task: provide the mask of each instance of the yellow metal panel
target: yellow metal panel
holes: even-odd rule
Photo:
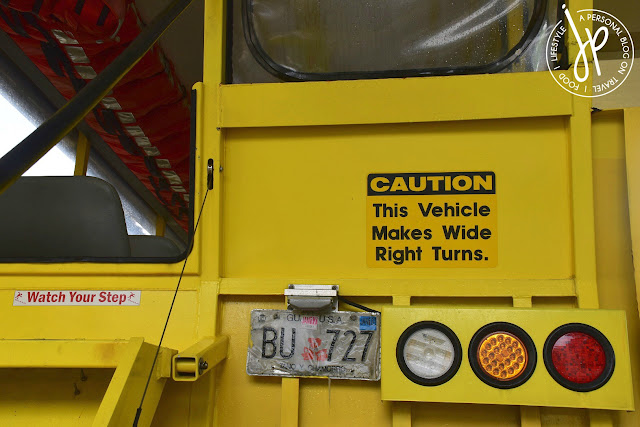
[[[300,406],[299,425],[303,427],[325,427],[329,424],[340,426],[357,426],[364,424],[371,426],[390,426],[392,422],[391,402],[380,402],[379,382],[317,379],[300,379]],[[257,420],[256,424],[260,424],[261,420]]]
[[[638,123],[628,118],[625,110],[599,112],[593,115],[594,197],[596,209],[595,216],[597,275],[600,306],[605,309],[623,309],[627,312],[630,352],[636,408],[640,408],[640,318],[638,314],[637,293],[636,287],[638,282],[634,280],[634,262],[638,259],[632,255],[632,231],[629,219],[635,214],[630,201],[637,196],[631,178],[637,169],[636,162],[627,154],[625,169],[625,142],[628,148],[631,141],[626,130]],[[640,426],[640,412],[618,412],[614,414],[614,425],[629,426]]]
[[[4,340],[0,341],[0,367],[21,368],[103,368],[111,367],[115,369],[129,342],[124,340],[120,341],[47,340]]]
[[[521,427],[520,412],[518,407],[514,407],[491,405],[453,404],[429,403],[412,403],[412,427],[437,427],[448,426],[455,427],[462,426],[485,427]]]
[[[570,175],[565,118],[557,117],[495,121],[340,127],[237,129],[227,131],[224,201],[222,205],[223,239],[223,276],[237,278],[275,278],[284,275],[303,280],[320,277],[387,279],[524,279],[531,280],[568,279],[573,277],[573,262],[570,203],[568,199]],[[489,170],[495,172],[498,204],[498,267],[478,269],[367,269],[364,250],[366,227],[366,177],[371,172],[456,171],[462,170]],[[490,286],[477,291],[491,293]],[[511,292],[518,293],[519,289],[514,285]]]
[[[90,426],[93,420],[114,372],[114,369],[42,369],[0,369],[0,425],[10,427],[83,427]]]
[[[626,161],[626,167],[628,187],[628,192],[629,212],[631,227],[630,231],[633,247],[635,271],[636,294],[639,310],[640,308],[640,201],[640,108],[625,110],[624,114]]]
[[[13,298],[13,291],[0,291],[0,299],[5,305],[0,312],[0,324],[11,325],[11,328],[5,328],[2,338],[18,340],[52,338],[70,340],[81,338],[86,339],[128,339],[132,336],[144,336],[148,342],[157,343],[161,333],[173,295],[173,291],[143,291],[141,297],[141,305],[124,307],[112,306],[93,307],[89,306],[24,306],[14,307],[10,305]],[[183,349],[197,341],[195,328],[197,323],[196,301],[197,293],[193,291],[185,291],[178,295],[163,345],[172,348]],[[67,279],[77,284],[87,282],[86,278]],[[136,280],[129,279],[129,290]]]
[[[631,378],[631,368],[628,357],[629,351],[625,315],[622,311],[594,310],[477,309],[446,309],[432,308],[426,309],[385,307],[382,312],[382,399],[387,400],[520,405],[594,408],[624,410],[633,410],[634,405]],[[585,394],[568,390],[556,383],[545,369],[542,353],[545,340],[552,331],[561,325],[574,322],[589,324],[601,331],[610,341],[616,355],[615,371],[608,383],[600,389]],[[467,359],[469,343],[474,333],[483,326],[496,321],[507,321],[522,327],[531,337],[535,344],[538,357],[536,368],[530,379],[521,386],[508,390],[500,390],[484,384],[473,372]],[[395,356],[397,341],[404,330],[417,321],[432,320],[448,325],[457,335],[462,345],[463,359],[459,370],[451,380],[439,386],[426,387],[415,384],[405,377],[399,369]]]
[[[562,90],[546,72],[536,73],[511,73],[491,75],[371,80],[292,83],[237,85],[226,85],[221,87],[221,113],[219,126],[223,128],[244,127],[299,126],[420,122],[568,115],[572,113],[572,95]]]
[[[541,427],[541,419],[540,408],[534,407],[521,406],[520,410],[521,420],[521,427]]]
[[[281,419],[281,379],[274,377],[253,377],[246,374],[246,360],[250,322],[250,312],[252,308],[282,309],[283,297],[268,298],[260,297],[237,297],[222,299],[222,317],[220,323],[220,333],[229,336],[229,354],[218,373],[217,384],[217,391],[215,398],[216,417],[218,426],[248,426],[262,424],[268,426],[279,426]]]
[[[412,419],[411,403],[407,402],[393,402],[393,412],[392,427],[411,427],[412,423]]]

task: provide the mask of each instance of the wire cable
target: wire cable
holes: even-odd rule
[[[374,310],[365,306],[354,302],[343,297],[338,295],[338,300],[343,303],[360,309],[367,312],[375,313],[380,314],[380,312],[376,310]]]
[[[182,268],[174,293],[173,297],[165,323],[162,332],[155,354],[144,389],[139,406],[136,411],[136,414],[133,423],[133,427],[137,427],[142,411],[142,406],[145,399],[148,388],[161,347],[166,331],[179,289],[181,282],[189,256],[188,254],[185,258]],[[195,236],[209,191],[208,187],[207,189],[200,210],[191,241],[190,248],[192,249],[195,240]]]

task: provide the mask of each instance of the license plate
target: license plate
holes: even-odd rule
[[[333,312],[326,314],[310,315],[284,310],[258,310],[251,311],[251,324],[250,339],[247,356],[247,371],[248,375],[291,377],[322,377],[376,381],[380,379],[380,315],[371,313],[343,312]]]

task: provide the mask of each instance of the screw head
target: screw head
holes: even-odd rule
[[[198,367],[199,369],[199,374],[202,374],[207,368],[208,370],[208,363],[202,359],[200,359]]]

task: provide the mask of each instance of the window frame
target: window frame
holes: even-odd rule
[[[253,16],[253,0],[242,0],[242,8],[241,13],[244,38],[249,50],[254,58],[267,72],[284,81],[327,81],[418,77],[481,74],[491,74],[500,72],[516,61],[535,39],[538,35],[546,18],[549,4],[549,0],[534,0],[533,15],[521,39],[500,59],[483,65],[409,69],[399,70],[331,72],[317,73],[299,71],[276,62],[263,48],[256,31]]]

